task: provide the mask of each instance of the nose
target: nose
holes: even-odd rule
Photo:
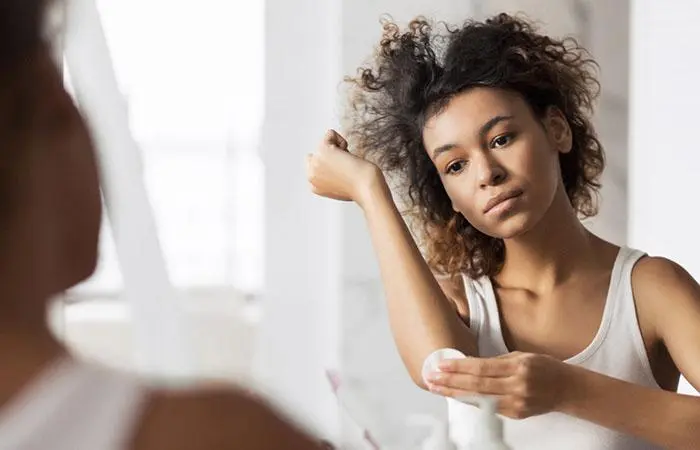
[[[500,185],[507,179],[507,173],[504,167],[498,163],[495,159],[489,155],[483,155],[478,160],[477,174],[479,186],[482,189],[487,187]]]

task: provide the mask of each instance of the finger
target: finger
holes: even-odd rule
[[[324,143],[326,144],[333,145],[333,146],[337,145],[336,142],[338,133],[334,130],[330,129],[326,131],[324,138]]]
[[[519,398],[511,396],[504,396],[499,403],[499,413],[504,416],[514,419],[521,420],[537,414],[527,408],[523,400]]]
[[[512,389],[512,384],[510,379],[501,377],[481,377],[468,374],[458,373],[437,372],[432,374],[428,377],[428,381],[433,385],[450,389],[456,389],[481,394],[498,395],[511,393]]]
[[[454,399],[464,403],[476,406],[479,406],[479,400],[483,394],[457,388],[450,388],[429,384],[428,386],[431,392],[437,395]],[[502,407],[503,399],[507,397],[506,395],[490,394],[493,397],[497,398],[498,402],[498,410],[501,411]]]
[[[347,150],[347,142],[339,133],[332,129],[329,129],[326,133],[324,140],[327,144],[337,147],[342,150]]]
[[[512,375],[516,372],[518,365],[518,361],[513,358],[478,358],[471,357],[459,359],[443,360],[438,366],[441,371],[446,372],[456,372],[484,377],[507,377]]]
[[[431,393],[445,397],[453,398],[462,401],[462,399],[467,400],[463,402],[472,404],[473,403],[467,399],[475,399],[478,395],[477,393],[461,389],[455,388],[446,387],[430,383],[429,382],[428,387]]]
[[[511,352],[500,355],[495,357],[497,359],[507,359],[519,357],[523,355],[524,355],[524,353],[516,351],[515,352]]]
[[[347,150],[348,148],[348,142],[341,134],[337,133],[336,134],[337,141],[336,145],[343,150]]]

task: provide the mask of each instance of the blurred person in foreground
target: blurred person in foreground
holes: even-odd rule
[[[86,125],[64,88],[61,74],[53,62],[49,44],[44,38],[45,15],[52,2],[37,0],[0,0],[0,217],[0,365],[0,449],[104,450],[115,449],[316,449],[322,447],[255,398],[238,391],[222,389],[165,391],[151,388],[134,377],[74,360],[51,334],[45,321],[47,300],[89,277],[95,270],[101,217],[99,181],[93,146]]]

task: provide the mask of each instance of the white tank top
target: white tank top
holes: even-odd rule
[[[647,387],[659,388],[652,373],[639,327],[632,290],[631,277],[633,266],[644,254],[633,249],[622,248],[615,261],[601,324],[592,342],[580,353],[564,362]],[[550,413],[521,420],[504,418],[506,442],[515,450],[560,450],[565,449],[588,450],[654,450],[658,447],[627,435],[560,413]],[[490,357],[509,353],[501,329],[500,317],[493,287],[488,277],[475,280],[464,277],[470,316],[470,327],[477,337],[479,353],[481,357]],[[475,407],[450,400],[448,404],[451,435],[456,443],[470,442]]]
[[[143,387],[133,378],[118,372],[65,359],[54,364],[33,381],[12,401],[0,411],[0,450],[125,450],[129,446],[147,396],[147,389]]]

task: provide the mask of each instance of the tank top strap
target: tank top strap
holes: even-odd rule
[[[484,288],[480,279],[473,279],[463,274],[464,285],[469,311],[469,325],[471,330],[478,339],[481,330],[488,330],[489,326],[487,322],[488,316],[488,306],[484,300]]]
[[[647,253],[631,248],[624,248],[620,250],[623,252],[618,282],[616,284],[616,290],[612,296],[616,299],[615,310],[613,319],[616,325],[615,330],[610,337],[607,344],[618,350],[624,345],[628,346],[641,367],[641,373],[648,384],[654,387],[658,386],[651,368],[638,318],[636,302],[632,287],[632,275],[634,267]]]
[[[638,344],[637,338],[641,339],[641,333],[639,329],[639,324],[637,319],[636,306],[632,288],[632,272],[635,265],[645,254],[641,252],[630,248],[622,247],[618,259],[619,269],[613,272],[613,278],[610,283],[611,285],[608,301],[614,302],[612,318],[619,328],[624,329],[627,338],[632,338],[635,344]]]
[[[477,339],[480,356],[489,357],[508,353],[507,347],[503,339],[501,327],[500,316],[493,286],[490,279],[486,277],[475,279],[464,276],[465,287],[469,308],[470,322],[470,326]]]

